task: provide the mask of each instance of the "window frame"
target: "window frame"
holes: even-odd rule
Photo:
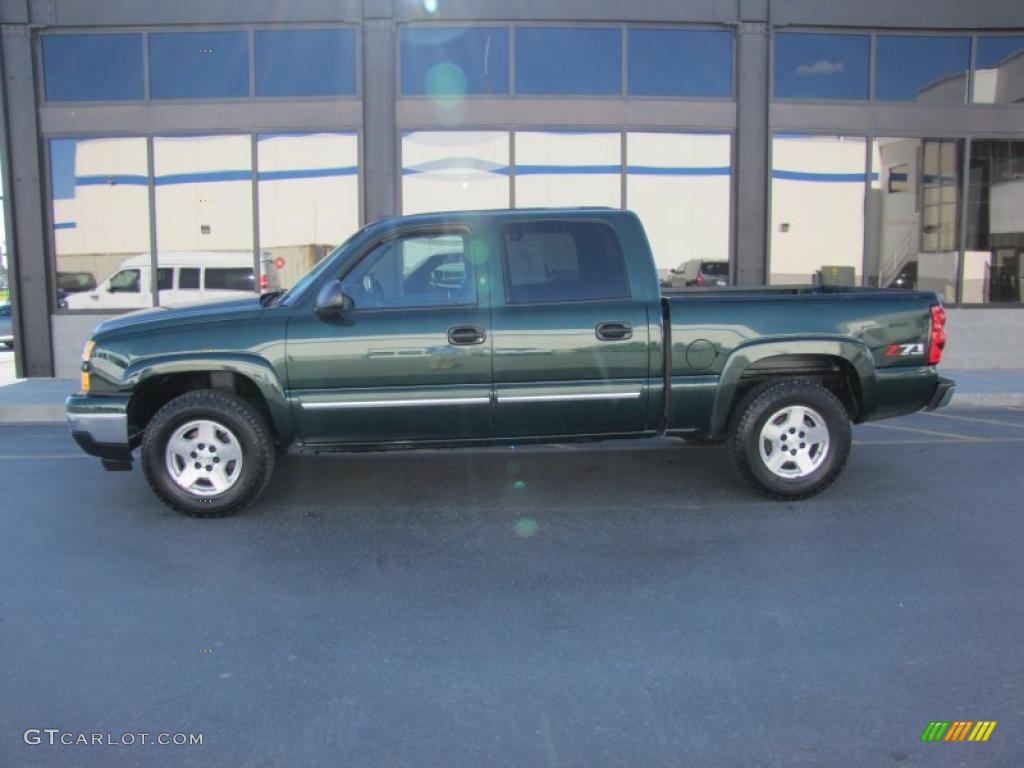
[[[670,100],[733,102],[737,101],[737,47],[735,30],[726,26],[670,24],[650,24],[639,23],[623,25],[623,96],[632,99]],[[728,95],[710,96],[688,95],[661,95],[633,94],[629,88],[629,47],[630,33],[635,30],[640,31],[701,32],[719,32],[729,36],[730,53],[729,58],[730,67],[729,90]]]
[[[769,101],[785,103],[843,105],[848,106],[875,102],[875,87],[876,33],[873,29],[853,28],[805,28],[773,27],[770,42],[768,89],[769,87]],[[866,37],[868,44],[867,69],[867,96],[863,99],[854,98],[850,99],[832,98],[824,99],[809,97],[780,96],[776,93],[777,33],[791,35],[810,35],[825,36],[830,35],[852,37]],[[887,101],[886,104],[900,103]]]
[[[573,218],[567,219],[543,218],[518,218],[505,222],[498,223],[501,257],[501,272],[504,291],[503,296],[506,307],[519,307],[587,304],[621,302],[632,302],[634,298],[633,287],[629,277],[629,270],[625,255],[615,227],[607,221],[594,218]],[[608,229],[618,255],[625,289],[625,295],[590,298],[568,298],[539,301],[512,301],[510,294],[511,288],[506,231],[509,227],[527,225],[553,225],[564,224],[568,221],[574,224],[596,225]]]
[[[468,263],[473,263],[474,242],[473,231],[470,226],[458,224],[421,225],[399,229],[383,233],[369,242],[331,278],[340,283],[353,273],[366,258],[381,245],[397,240],[418,237],[440,236],[457,234],[463,238],[466,244],[464,254]],[[474,264],[473,287],[475,301],[466,303],[401,307],[373,307],[363,308],[355,307],[353,314],[367,314],[448,310],[454,308],[485,308],[477,282],[477,277],[480,271]]]
[[[362,39],[360,24],[347,22],[304,22],[292,24],[270,22],[221,25],[202,23],[186,26],[179,24],[163,26],[148,24],[126,27],[107,26],[46,29],[45,34],[33,35],[32,48],[35,70],[41,74],[34,79],[38,106],[44,108],[57,109],[73,107],[110,107],[145,104],[149,105],[176,104],[242,103],[249,101],[260,103],[277,103],[323,101],[341,101],[356,102],[362,100]],[[355,81],[355,93],[344,95],[300,96],[257,96],[255,90],[255,31],[278,31],[327,30],[348,29],[354,33]],[[47,36],[84,35],[138,34],[142,36],[142,63],[143,95],[141,99],[123,100],[47,101],[45,93],[45,73],[42,38]],[[183,33],[188,32],[245,32],[247,37],[248,67],[248,86],[246,96],[232,97],[156,99],[152,98],[150,85],[149,36],[156,33]],[[160,131],[139,128],[133,135],[159,135]],[[361,131],[361,126],[344,128],[356,132]],[[323,130],[335,130],[336,125]]]

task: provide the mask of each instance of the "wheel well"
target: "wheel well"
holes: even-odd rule
[[[862,408],[862,395],[859,376],[850,362],[839,356],[811,354],[790,354],[768,357],[751,364],[743,372],[731,406],[732,409],[753,389],[765,383],[788,379],[808,379],[820,384],[833,393],[845,407],[852,422],[859,422]]]
[[[175,398],[190,391],[212,389],[232,392],[251,404],[260,412],[276,440],[277,436],[268,404],[262,393],[252,380],[243,375],[228,371],[193,371],[180,373],[158,375],[146,380],[137,387],[128,405],[129,432],[133,435],[141,433],[159,409]]]

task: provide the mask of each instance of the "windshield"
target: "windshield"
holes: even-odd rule
[[[315,265],[282,296],[278,303],[288,305],[305,290],[306,286],[316,281],[336,254],[346,247],[364,231],[365,227],[354,233],[347,239],[329,253]]]

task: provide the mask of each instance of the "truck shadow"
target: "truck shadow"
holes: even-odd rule
[[[557,445],[446,450],[423,450],[280,457],[270,486],[249,514],[276,516],[281,513],[338,512],[384,514],[411,511],[445,513],[496,510],[552,513],[703,505],[757,501],[758,497],[740,484],[722,447],[700,447],[666,439],[646,441],[616,441],[579,445]]]

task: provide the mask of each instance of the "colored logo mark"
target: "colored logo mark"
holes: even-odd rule
[[[988,741],[998,721],[931,721],[921,736],[921,741]]]

